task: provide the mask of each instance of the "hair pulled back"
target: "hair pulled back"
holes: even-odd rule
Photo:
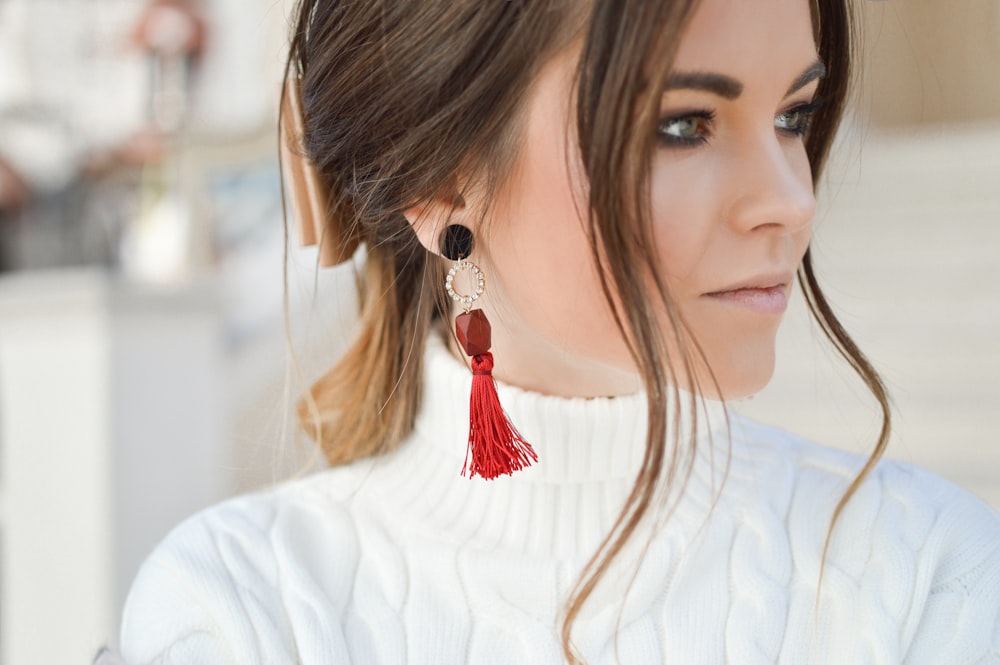
[[[649,219],[648,176],[662,91],[681,36],[698,0],[321,0],[300,0],[293,28],[288,74],[300,79],[305,126],[303,146],[329,192],[326,232],[345,248],[363,241],[367,255],[360,284],[361,318],[357,339],[339,363],[317,381],[299,405],[301,424],[333,465],[391,451],[410,433],[421,398],[422,351],[433,322],[448,312],[440,294],[444,265],[420,244],[402,212],[452,187],[459,176],[472,177],[489,192],[496,192],[517,149],[525,95],[545,62],[576,39],[583,41],[577,79],[576,116],[581,159],[590,184],[586,225],[605,294],[640,372],[648,398],[649,420],[646,453],[633,490],[614,527],[583,572],[566,606],[562,631],[563,649],[570,662],[580,662],[570,642],[572,623],[599,580],[665,489],[686,482],[695,443],[694,427],[688,441],[680,441],[681,401],[668,399],[678,386],[693,383],[698,341],[689,339],[660,275]],[[805,140],[814,180],[818,182],[848,95],[854,39],[848,0],[811,0],[819,55],[828,68],[816,94],[825,101]],[[808,251],[798,274],[812,316],[835,347],[870,388],[883,411],[883,428],[870,459],[834,510],[826,546],[841,510],[880,456],[889,436],[888,398],[877,374],[841,326],[820,290]],[[642,276],[651,274],[673,329],[662,331],[649,308],[649,286]],[[666,354],[667,341],[685,351],[679,365]],[[692,403],[689,416],[695,422],[698,409]]]
[[[519,105],[541,65],[569,40],[573,0],[479,2],[474,0],[302,0],[297,8],[288,73],[299,78],[305,122],[303,148],[330,192],[327,230],[346,249],[362,240],[367,250],[361,289],[361,329],[354,345],[335,368],[318,382],[300,406],[303,425],[333,465],[392,450],[411,428],[420,399],[422,350],[432,320],[444,309],[438,301],[443,272],[439,261],[430,259],[401,212],[452,186],[458,172],[474,174],[487,191],[495,190],[514,152]]]

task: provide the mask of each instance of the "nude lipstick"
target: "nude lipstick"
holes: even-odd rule
[[[725,289],[705,294],[705,296],[728,304],[744,308],[751,311],[764,314],[783,314],[788,306],[788,286],[789,281],[783,278],[764,278],[753,280],[747,283],[732,286]]]

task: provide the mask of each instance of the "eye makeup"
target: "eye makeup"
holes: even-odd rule
[[[801,137],[807,134],[813,118],[823,105],[823,100],[815,99],[811,102],[799,104],[780,114],[775,118],[775,128],[779,131],[794,136]]]
[[[657,140],[666,147],[694,147],[707,143],[711,133],[711,126],[715,116],[715,112],[710,110],[702,110],[673,115],[660,120],[657,127]]]
[[[708,143],[712,136],[716,113],[708,109],[672,114],[661,119],[657,126],[657,140],[663,147],[680,148],[692,148]],[[823,102],[819,98],[809,102],[797,104],[775,116],[774,125],[777,131],[789,136],[802,137],[807,133],[814,115],[822,108]]]

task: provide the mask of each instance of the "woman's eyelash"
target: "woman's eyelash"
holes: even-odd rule
[[[778,130],[791,135],[800,137],[805,135],[808,131],[814,116],[823,107],[823,101],[820,99],[816,99],[811,102],[800,104],[776,116],[775,123]],[[783,125],[778,127],[779,122]]]
[[[710,128],[716,112],[709,110],[704,111],[688,112],[661,119],[658,124],[657,131],[658,138],[664,145],[676,147],[692,147],[706,143],[710,135]]]
[[[695,147],[707,143],[712,135],[712,124],[716,114],[711,110],[702,110],[673,115],[660,120],[657,129],[658,140],[664,145],[670,147]],[[813,117],[823,106],[822,99],[816,99],[810,102],[799,104],[777,115],[774,121],[776,130],[787,135],[802,137],[808,132]]]

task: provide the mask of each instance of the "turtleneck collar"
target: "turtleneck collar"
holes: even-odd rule
[[[492,480],[460,476],[467,449],[471,371],[449,352],[442,338],[432,334],[424,357],[424,393],[412,436],[393,454],[375,461],[372,478],[397,511],[412,523],[428,520],[433,531],[465,542],[475,540],[494,548],[509,547],[557,556],[590,553],[608,532],[628,496],[646,453],[647,402],[645,393],[607,398],[570,398],[542,395],[497,382],[500,401],[511,420],[540,457],[532,467]],[[726,414],[721,402],[699,401],[696,450],[691,477],[684,490],[685,501],[708,509],[719,489],[726,466]],[[679,427],[684,450],[691,430],[687,418]],[[681,393],[682,413],[689,413],[689,394]],[[523,520],[510,520],[510,513],[523,513]]]
[[[570,398],[544,395],[497,382],[500,402],[514,425],[539,454],[539,461],[527,469],[514,473],[512,479],[528,482],[561,483],[604,482],[614,480],[633,481],[645,454],[648,417],[646,394],[641,392],[625,396],[594,398]],[[468,436],[469,400],[472,378],[470,370],[451,354],[446,345],[437,335],[432,335],[425,356],[423,405],[416,424],[417,434],[436,447],[443,459],[455,460],[460,470],[464,461]],[[705,401],[699,411],[698,429],[705,435],[725,428],[725,411],[720,402]],[[688,414],[691,394],[681,392],[682,412]],[[690,421],[682,424],[681,435],[684,441],[690,434]],[[669,399],[668,412],[673,411],[673,399]]]

